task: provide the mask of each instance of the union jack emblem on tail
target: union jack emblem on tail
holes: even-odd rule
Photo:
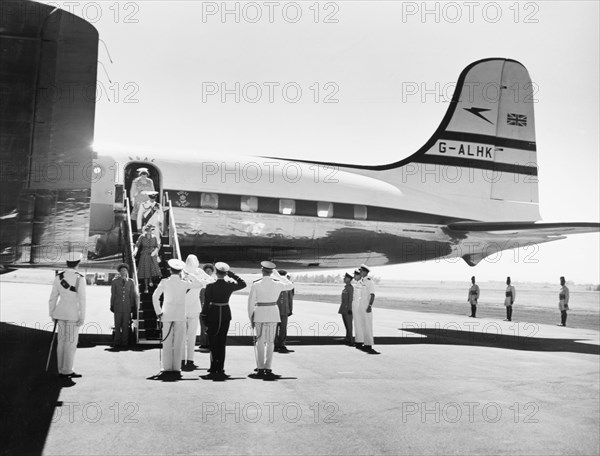
[[[522,127],[527,126],[527,116],[525,115],[511,113],[507,113],[507,124],[510,125]]]

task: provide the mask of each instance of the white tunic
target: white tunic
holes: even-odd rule
[[[359,302],[365,306],[369,306],[371,294],[375,294],[375,286],[373,280],[369,277],[365,277],[360,280],[361,286],[360,295],[359,299],[361,300]]]
[[[190,275],[191,281],[181,279],[180,274],[173,274],[167,279],[162,279],[152,296],[155,311],[157,315],[162,313],[162,321],[185,321],[185,305],[186,291],[192,289],[198,289],[202,288],[203,283],[194,277]],[[159,298],[164,293],[163,305],[161,310]]]
[[[201,282],[202,286],[198,289],[191,289],[186,293],[185,298],[185,313],[187,318],[194,317],[198,317],[201,311],[200,293],[202,288],[203,288],[209,283],[214,282],[214,279],[206,274],[205,272],[200,269],[198,269],[195,274],[196,278]]]
[[[568,305],[569,301],[569,290],[567,286],[565,285],[566,286],[561,286],[561,288],[559,292],[559,309],[562,311],[567,310],[569,309]]]
[[[510,285],[508,285],[506,289],[505,296],[505,306],[511,306],[514,302],[516,298],[516,291],[514,286]],[[509,294],[510,292],[510,296],[506,296],[506,294]]]
[[[86,308],[86,282],[84,276],[70,267],[63,272],[63,279],[68,286],[76,288],[76,292],[66,288],[62,285],[59,275],[55,277],[49,301],[49,314],[51,318],[59,320],[76,321],[84,322],[85,318]]]
[[[468,301],[469,301],[471,305],[477,305],[477,302],[480,296],[480,289],[478,285],[474,284],[470,287],[468,295]]]
[[[251,288],[248,300],[248,311],[249,319],[255,323],[266,322],[270,322],[277,323],[281,321],[280,316],[279,309],[276,303],[282,291],[288,291],[293,289],[294,285],[286,278],[276,275],[275,279],[269,276],[266,276],[254,282]],[[262,306],[256,305],[259,303],[272,303],[275,305]]]

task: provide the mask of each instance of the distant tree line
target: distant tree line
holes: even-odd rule
[[[339,274],[293,274],[291,279],[295,282],[300,283],[319,283],[342,284],[343,282],[343,275]],[[379,277],[373,276],[372,279],[376,284],[380,284],[381,278]]]

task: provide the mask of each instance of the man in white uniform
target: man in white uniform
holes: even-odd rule
[[[373,280],[368,275],[370,270],[366,265],[362,264],[359,269],[362,277],[361,282],[361,289],[358,310],[358,317],[362,322],[364,334],[364,345],[362,349],[365,353],[375,355],[380,353],[373,349],[374,338],[373,333],[373,319],[372,308],[375,297],[375,288]]]
[[[364,336],[363,319],[360,319],[358,315],[358,311],[362,286],[361,278],[362,280],[362,277],[359,269],[354,270],[354,271],[354,279],[352,283],[354,289],[352,305],[352,316],[354,325],[355,337],[355,348],[362,350],[364,343]]]
[[[256,331],[256,351],[257,373],[250,376],[255,377],[269,377],[273,375],[271,368],[274,346],[274,341],[277,325],[280,321],[280,315],[277,301],[282,291],[291,291],[295,286],[286,278],[281,276],[275,271],[276,265],[268,260],[261,263],[263,277],[252,284],[248,300],[248,313],[252,326]]]
[[[187,370],[194,370],[194,355],[196,336],[200,320],[201,305],[200,302],[200,294],[201,290],[195,289],[187,292],[185,296],[186,332],[184,343],[184,355],[182,361],[182,369]],[[203,270],[199,268],[199,262],[195,254],[190,254],[186,259],[186,265],[184,269],[184,273],[195,277],[202,283],[202,287],[209,283],[214,282],[214,279],[206,274]]]
[[[168,262],[171,274],[169,278],[161,280],[153,295],[153,305],[157,316],[163,323],[163,335],[164,339],[163,343],[164,353],[162,361],[164,372],[175,372],[180,373],[183,350],[183,345],[186,331],[185,326],[185,297],[188,290],[201,288],[203,283],[193,276],[188,275],[189,280],[182,279],[180,274],[185,265],[183,261],[171,258]],[[159,298],[164,294],[163,304],[161,310]]]
[[[57,324],[57,361],[59,376],[65,378],[78,378],[83,376],[73,371],[74,356],[77,347],[79,328],[84,324],[86,308],[86,284],[85,277],[76,270],[82,257],[81,253],[68,253],[67,268],[56,275],[49,300],[49,315]]]

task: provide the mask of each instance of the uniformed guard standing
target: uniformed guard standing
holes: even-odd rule
[[[57,363],[59,376],[65,378],[78,378],[83,376],[73,371],[74,358],[77,346],[79,329],[85,321],[86,305],[86,278],[76,270],[82,258],[81,253],[72,252],[67,255],[67,269],[58,273],[54,280],[49,302],[49,315],[57,324]]]
[[[170,278],[161,280],[152,297],[154,307],[157,317],[163,322],[163,338],[164,355],[162,360],[164,372],[180,372],[185,331],[185,296],[187,291],[191,289],[198,289],[202,287],[202,283],[193,276],[187,276],[192,280],[182,279],[181,272],[185,265],[183,261],[176,259],[171,259],[167,262],[170,269]],[[162,310],[160,306],[160,297],[164,294]]]
[[[352,339],[353,327],[352,323],[353,317],[352,307],[353,301],[354,289],[351,283],[353,276],[348,273],[345,273],[344,280],[345,285],[341,295],[341,304],[338,313],[341,314],[346,331],[344,342],[347,345],[352,345]]]
[[[288,317],[292,315],[293,309],[293,295],[294,289],[287,291],[282,291],[277,301],[277,305],[280,313],[280,321],[277,325],[274,350],[280,353],[289,353],[293,351],[287,348],[285,344],[287,336]],[[286,270],[278,270],[279,275],[285,277],[289,280],[289,277]]]
[[[132,314],[137,310],[137,288],[132,279],[128,277],[129,267],[124,263],[119,265],[117,269],[120,275],[112,280],[111,287],[111,298],[110,309],[114,314],[114,339],[113,344],[115,348],[127,346],[129,342]]]
[[[138,177],[133,180],[130,191],[130,200],[133,206],[133,209],[131,213],[131,218],[133,221],[137,221],[139,206],[148,199],[148,195],[143,192],[154,191],[154,183],[149,177],[149,173],[148,168],[144,167],[137,168]],[[136,230],[140,231],[142,227],[138,226]]]
[[[511,285],[511,278],[507,277],[506,281],[507,287],[505,293],[505,301],[504,303],[506,307],[506,319],[503,321],[512,321],[512,307],[516,298],[516,292],[515,287]]]
[[[209,342],[209,338],[207,333],[207,329],[201,313],[199,318],[200,322],[200,327],[199,348],[200,352],[206,353],[210,353]],[[203,271],[214,280],[214,264],[208,263],[203,266]],[[205,302],[205,293],[206,289],[204,286],[200,291],[200,296],[201,310],[205,309],[204,308]]]
[[[226,339],[230,324],[231,318],[231,311],[229,305],[229,300],[232,293],[246,287],[245,281],[230,270],[229,266],[223,262],[217,262],[215,265],[217,280],[207,285],[204,297],[205,301],[202,313],[209,337],[209,343],[211,354],[211,364],[208,370],[209,374],[220,375],[225,375],[224,366],[226,351]],[[232,281],[224,280],[227,275]]]
[[[364,345],[362,350],[369,354],[375,355],[380,353],[373,349],[374,340],[373,331],[373,317],[372,308],[375,297],[375,286],[373,280],[368,276],[370,269],[364,264],[362,264],[359,269],[362,277],[361,282],[361,292],[358,310],[358,318],[362,321],[362,325],[364,332]]]
[[[362,278],[360,270],[356,269],[354,272],[353,292],[352,309],[353,320],[354,324],[355,340],[355,348],[362,350],[364,343],[364,334],[363,319],[359,318],[358,308],[359,308],[360,299],[362,287]]]
[[[567,313],[569,309],[569,289],[566,285],[565,277],[561,275],[560,280],[561,288],[559,292],[559,308],[561,312],[561,323],[557,326],[566,326],[567,317]]]
[[[472,276],[471,279],[472,285],[469,290],[468,295],[468,299],[467,299],[471,306],[471,313],[470,317],[476,318],[477,303],[480,295],[480,291],[479,287],[475,282],[475,276]]]
[[[261,265],[263,277],[252,284],[248,300],[248,313],[251,324],[256,332],[256,352],[257,374],[251,374],[260,377],[268,377],[272,375],[271,369],[275,335],[277,324],[280,320],[279,310],[277,306],[277,301],[282,291],[288,291],[293,289],[293,284],[286,278],[281,276],[275,271],[276,265],[269,261],[262,261]]]
[[[199,268],[199,262],[195,254],[190,254],[186,259],[186,264],[184,270],[186,274],[193,276],[202,283],[202,289],[191,289],[187,291],[185,297],[186,335],[184,341],[184,345],[182,365],[182,369],[189,370],[193,370],[195,366],[194,363],[194,356],[196,337],[199,325],[201,309],[200,298],[200,294],[206,285],[214,281],[212,277],[208,276],[204,271]]]

